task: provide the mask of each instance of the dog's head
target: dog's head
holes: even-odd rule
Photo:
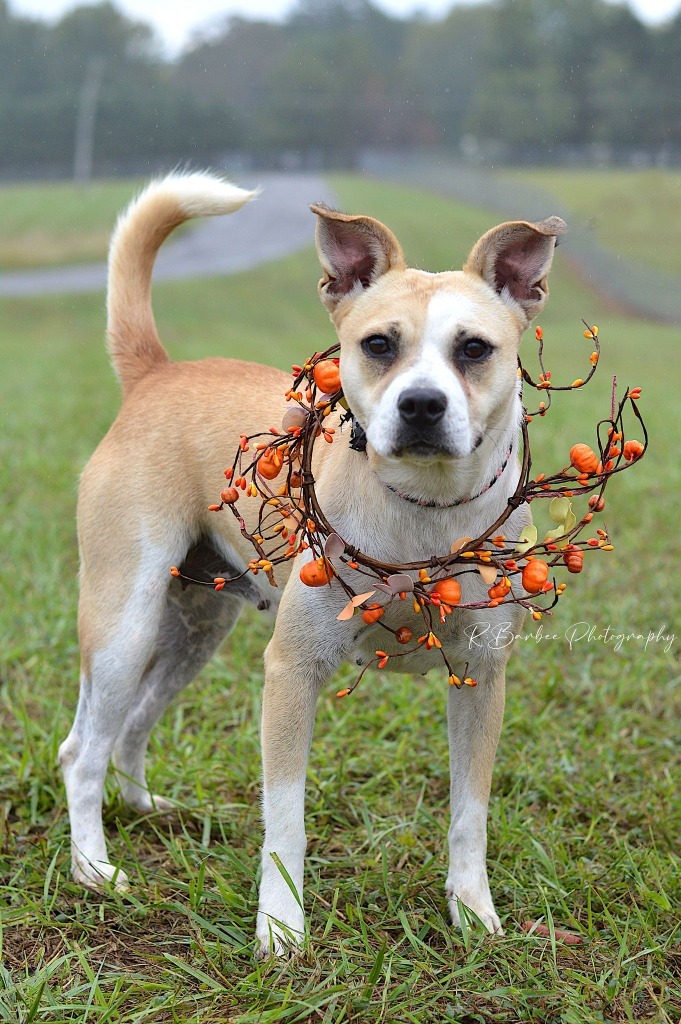
[[[476,244],[462,270],[434,274],[407,268],[397,239],[382,223],[370,217],[345,215],[322,206],[311,207],[317,218],[316,244],[324,275],[319,283],[320,296],[336,328],[341,345],[341,372],[344,394],[353,413],[366,432],[370,453],[380,476],[388,482],[400,468],[448,474],[506,422],[517,400],[517,353],[522,332],[542,308],[548,295],[547,280],[557,235],[566,229],[563,221],[555,216],[536,224],[510,221],[487,232]]]

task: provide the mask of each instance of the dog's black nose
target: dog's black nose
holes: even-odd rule
[[[447,407],[447,399],[445,394],[440,391],[429,388],[412,387],[405,390],[400,396],[398,403],[398,410],[403,421],[412,426],[420,426],[429,427],[434,425],[442,419]]]

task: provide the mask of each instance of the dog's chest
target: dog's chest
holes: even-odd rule
[[[478,609],[456,608],[442,620],[438,609],[430,608],[431,616],[415,610],[412,597],[408,594],[405,599],[395,598],[386,605],[384,615],[375,623],[367,625],[358,614],[351,620],[354,628],[346,660],[359,665],[378,660],[377,650],[389,655],[385,669],[400,672],[425,673],[433,669],[445,669],[444,654],[457,675],[467,671],[467,667],[479,666],[506,658],[523,618],[523,610],[514,605],[503,609]],[[466,602],[482,601],[486,595],[485,584],[473,578],[462,580],[462,600]],[[383,603],[381,594],[377,593],[369,602]],[[396,633],[408,642],[399,643]],[[430,634],[437,638],[436,644]]]

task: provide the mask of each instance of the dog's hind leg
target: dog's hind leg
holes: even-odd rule
[[[113,760],[123,797],[128,804],[142,812],[171,809],[172,803],[151,793],[145,779],[145,755],[151,731],[172,700],[197,674],[213,655],[222,640],[230,633],[237,621],[244,604],[243,600],[226,592],[216,593],[208,587],[192,586],[183,589],[179,580],[173,580],[169,588],[165,608],[150,660],[114,747]]]
[[[133,580],[112,573],[108,587],[106,572],[114,553],[108,553],[97,565],[97,572],[83,559],[79,621],[82,666],[80,695],[74,725],[58,751],[66,786],[71,826],[73,875],[75,880],[89,887],[98,888],[111,881],[121,890],[127,886],[126,874],[109,862],[102,824],[102,802],[105,778],[113,747],[124,723],[151,655],[165,604],[169,578],[168,569],[175,552],[148,545],[142,549]],[[113,579],[123,580],[124,588],[115,591]]]

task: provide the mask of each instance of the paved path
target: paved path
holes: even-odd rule
[[[313,244],[315,219],[307,207],[312,202],[323,201],[334,204],[334,196],[321,176],[302,174],[254,174],[251,179],[237,182],[244,187],[262,186],[262,194],[234,215],[202,219],[195,229],[163,245],[155,265],[154,281],[167,281],[225,275],[254,268],[268,261],[278,259]],[[3,273],[0,277],[0,297],[26,297],[50,294],[99,291],[106,287],[106,264],[97,263]]]

